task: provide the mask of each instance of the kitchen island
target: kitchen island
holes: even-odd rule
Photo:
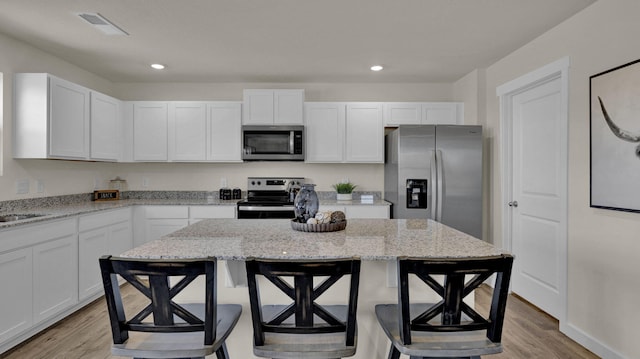
[[[395,283],[395,259],[402,256],[421,257],[480,257],[503,253],[492,245],[434,221],[423,219],[351,219],[343,231],[318,233],[294,231],[291,227],[290,220],[282,219],[262,220],[210,219],[201,221],[178,231],[125,252],[121,256],[135,258],[190,258],[215,257],[219,260],[219,268],[225,267],[226,278],[218,280],[218,303],[239,303],[243,305],[243,314],[234,331],[227,341],[230,357],[235,358],[254,358],[252,351],[252,331],[247,287],[242,286],[242,260],[252,257],[286,259],[326,259],[356,256],[362,259],[358,307],[358,348],[354,359],[382,359],[387,357],[389,343],[376,321],[373,308],[375,304],[397,302],[397,290]],[[178,301],[201,299],[203,284],[195,283]],[[430,299],[435,299],[434,295],[420,286],[415,286]],[[345,284],[335,295],[347,292]],[[272,292],[275,299],[277,290]]]
[[[298,259],[325,259],[355,256],[367,261],[389,261],[402,256],[425,257],[473,257],[494,255],[502,253],[492,245],[437,222],[425,219],[350,219],[345,230],[332,232],[304,232],[293,230],[289,219],[207,219],[194,224],[177,231],[161,239],[150,242],[123,253],[125,257],[144,258],[190,258],[213,257],[222,260],[241,260],[252,257],[259,258]]]

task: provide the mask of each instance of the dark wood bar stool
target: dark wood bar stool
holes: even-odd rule
[[[401,354],[409,355],[411,359],[428,358],[478,358],[482,355],[494,354],[502,352],[501,338],[513,258],[510,254],[490,257],[479,258],[424,259],[410,258],[401,258],[397,260],[398,272],[398,304],[380,304],[375,306],[375,312],[380,325],[391,342],[388,359],[398,359]],[[490,310],[488,315],[481,315],[462,300],[481,284],[490,278],[495,273],[495,280]],[[417,277],[440,296],[442,300],[434,304],[413,302],[409,290],[409,273]],[[443,276],[443,285],[434,275]]]
[[[216,258],[198,260],[143,260],[119,258],[106,256],[99,259],[113,338],[112,355],[139,358],[202,358],[215,352],[218,359],[228,358],[225,341],[238,321],[242,310],[241,305],[233,304],[216,305]],[[117,279],[118,274],[146,296],[150,302],[143,310],[132,316],[127,316]],[[205,297],[202,303],[178,304],[172,299],[199,276],[205,276]]]
[[[248,284],[254,336],[254,352],[256,356],[268,358],[325,359],[336,359],[355,355],[357,343],[357,330],[356,315],[360,269],[360,260],[356,258],[322,261],[283,261],[250,259],[246,261]],[[268,286],[269,282],[293,301],[289,304],[261,305],[260,286],[263,290]],[[333,294],[330,298],[332,305],[318,304],[318,298],[344,277],[349,275],[349,291],[342,299]],[[266,277],[268,282],[261,279]]]

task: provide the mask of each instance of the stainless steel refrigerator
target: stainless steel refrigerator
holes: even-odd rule
[[[385,200],[392,203],[391,212],[392,218],[406,219],[411,218],[430,218],[481,239],[482,235],[482,179],[483,143],[481,126],[435,125],[402,125],[385,135]]]

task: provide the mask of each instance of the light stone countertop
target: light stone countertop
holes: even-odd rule
[[[281,259],[326,259],[356,256],[364,260],[394,260],[398,257],[436,257],[440,258],[479,257],[495,255],[503,253],[492,245],[432,220],[420,219],[352,219],[348,221],[346,229],[341,231],[316,233],[293,230],[289,219],[211,219],[198,222],[157,240],[152,241],[123,253],[123,257],[138,258],[166,259],[214,257],[223,260],[243,260],[251,257]]]
[[[89,194],[84,195],[43,198],[36,198],[29,200],[20,200],[5,202],[0,207],[0,215],[19,213],[20,214],[38,214],[42,216],[17,221],[5,222],[0,222],[0,229],[9,228],[51,220],[108,210],[138,205],[151,206],[185,205],[192,206],[236,206],[238,199],[228,200],[221,200],[215,197],[210,200],[198,198],[187,198],[183,197],[171,198],[143,198],[108,201],[89,201]],[[348,201],[340,201],[324,199],[319,202],[323,205],[337,205],[390,206],[389,202],[378,199],[371,203],[363,203],[358,200]]]

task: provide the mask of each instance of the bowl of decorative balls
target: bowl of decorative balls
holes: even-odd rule
[[[340,211],[320,211],[312,218],[308,218],[305,222],[304,218],[298,218],[292,219],[291,224],[292,229],[305,232],[330,232],[344,230],[346,227],[347,223],[344,212]]]

